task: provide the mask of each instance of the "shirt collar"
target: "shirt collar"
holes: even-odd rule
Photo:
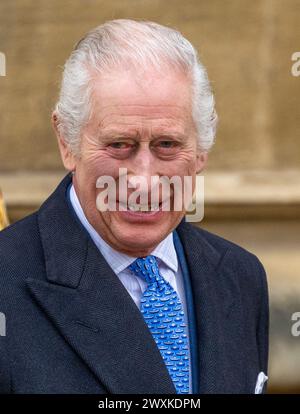
[[[115,273],[118,274],[128,267],[136,258],[125,254],[114,249],[105,241],[88,221],[82,208],[74,188],[73,184],[71,184],[69,193],[70,201],[77,216],[104,257]],[[178,269],[178,261],[173,239],[173,235],[171,232],[166,238],[159,243],[151,253],[159,259],[172,270],[176,273]]]

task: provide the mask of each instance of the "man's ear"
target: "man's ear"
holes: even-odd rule
[[[203,171],[206,166],[206,165],[208,158],[208,152],[204,151],[198,150],[197,155],[196,166],[196,170],[197,174]]]
[[[55,111],[54,111],[51,118],[53,128],[55,132],[57,139],[60,152],[63,164],[66,169],[70,171],[75,171],[76,167],[75,157],[70,148],[68,143],[65,140],[60,131],[58,127],[59,123],[58,117]]]

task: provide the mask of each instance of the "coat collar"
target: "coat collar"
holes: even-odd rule
[[[38,224],[45,257],[46,279],[27,278],[27,283],[32,295],[66,340],[110,393],[137,393],[142,394],[175,393],[174,386],[152,336],[146,325],[142,316],[129,294],[96,247],[88,234],[70,210],[66,197],[66,192],[72,177],[68,174],[41,207],[38,213]],[[232,351],[224,338],[222,324],[233,307],[232,292],[222,278],[215,278],[220,266],[221,256],[200,234],[193,226],[182,220],[177,230],[183,246],[190,274],[195,306],[199,348],[199,375],[201,392],[223,392],[230,384],[223,374],[225,367],[232,362],[228,356]]]

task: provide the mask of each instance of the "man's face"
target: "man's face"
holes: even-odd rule
[[[185,211],[160,211],[148,213],[127,211],[98,211],[96,204],[97,195],[104,189],[95,188],[97,179],[104,175],[114,177],[118,189],[119,175],[119,168],[126,168],[129,181],[134,176],[144,176],[150,185],[151,176],[181,176],[190,176],[195,179],[196,172],[203,168],[206,155],[197,151],[196,131],[192,116],[192,107],[190,82],[185,75],[173,72],[167,72],[163,75],[151,70],[139,76],[133,71],[119,71],[105,75],[97,76],[94,82],[91,119],[82,132],[80,157],[74,157],[75,174],[73,178],[73,183],[86,217],[90,223],[107,243],[117,250],[133,256],[143,256],[148,254],[180,223]],[[128,196],[135,190],[128,188]],[[149,204],[151,199],[151,190],[149,186]]]

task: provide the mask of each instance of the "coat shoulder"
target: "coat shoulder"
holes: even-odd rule
[[[251,290],[256,297],[258,291],[263,292],[263,295],[267,296],[267,282],[266,273],[263,265],[257,256],[253,253],[241,246],[220,236],[210,232],[190,223],[185,222],[181,229],[185,236],[187,243],[194,252],[201,252],[216,270],[216,274],[223,273],[225,269],[239,280],[240,285],[246,289],[250,294]]]
[[[233,242],[218,235],[195,225],[188,223],[184,223],[185,228],[186,226],[186,231],[194,233],[202,242],[205,247],[212,249],[222,257],[230,252],[231,256],[235,259],[247,260],[257,262],[261,265],[259,260],[256,255],[245,248]]]

